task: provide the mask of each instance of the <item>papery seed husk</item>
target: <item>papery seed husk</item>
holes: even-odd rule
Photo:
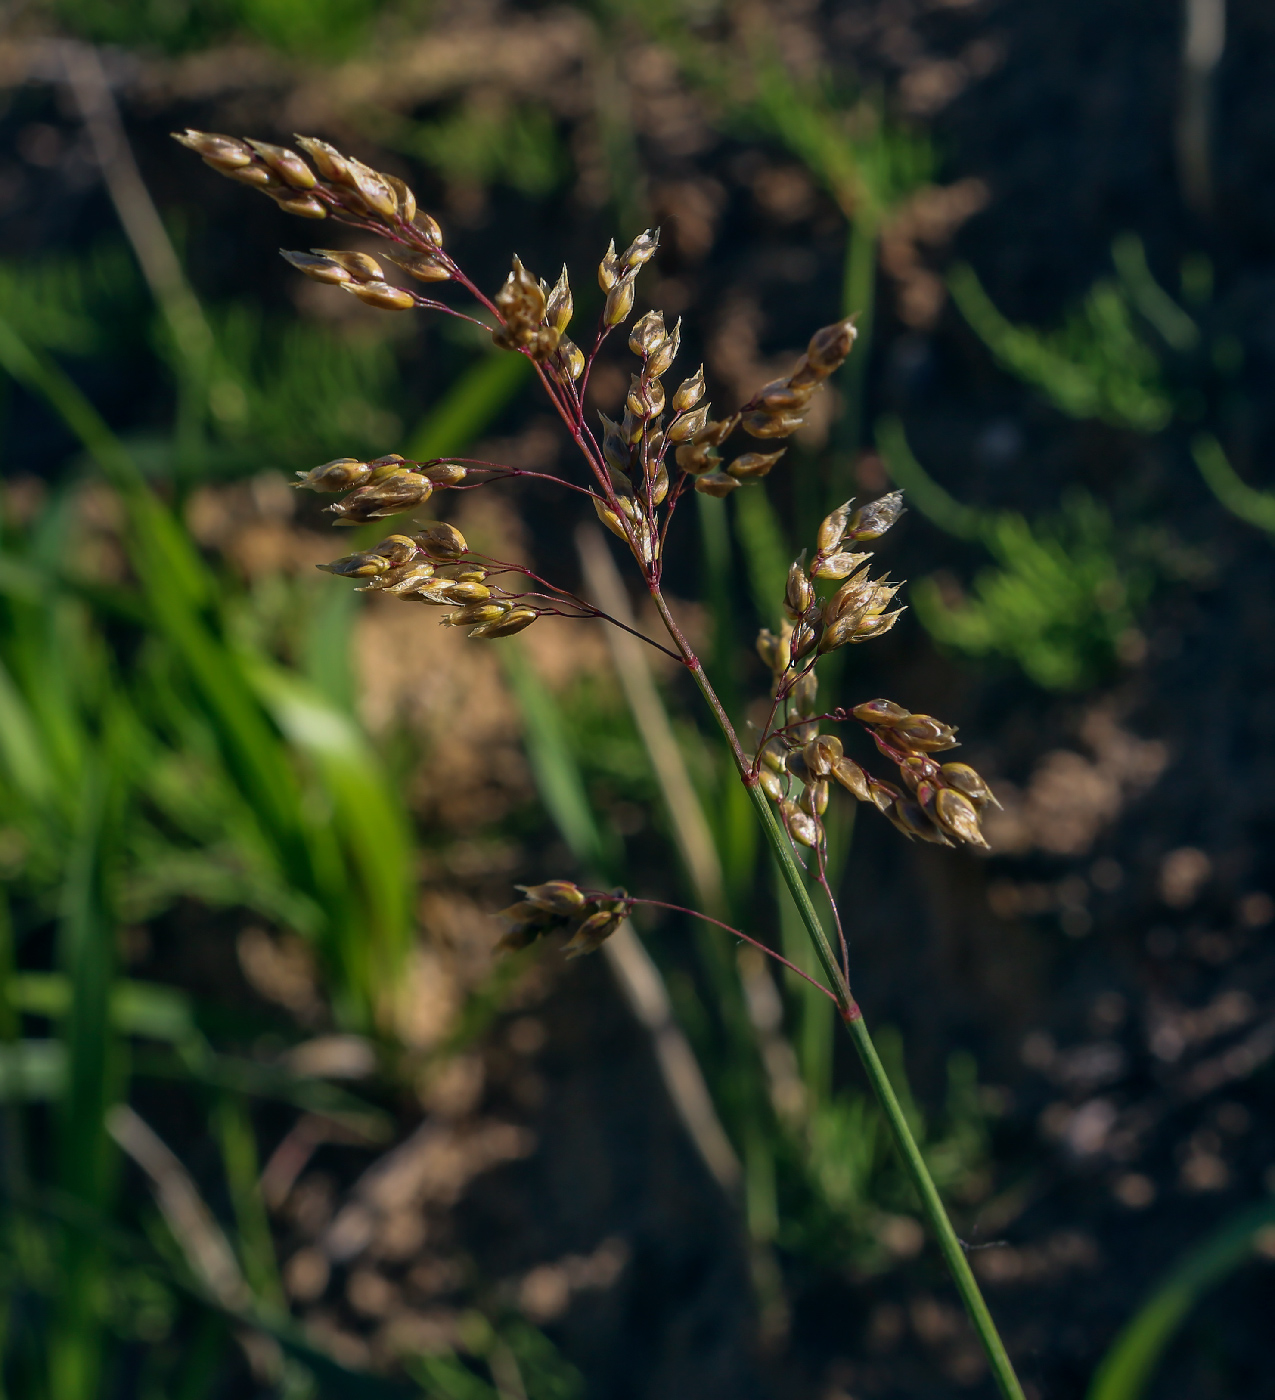
[[[873,557],[870,553],[857,554],[841,551],[818,559],[813,571],[816,578],[831,580],[840,580],[848,578]]]
[[[351,182],[349,162],[333,145],[319,139],[295,135],[294,139],[296,143],[312,160],[323,178],[328,182],[348,186]]]
[[[400,178],[386,174],[382,177],[389,184],[397,199],[397,216],[406,223],[410,224],[414,222],[417,212],[417,202],[414,192]]]
[[[851,759],[841,756],[832,765],[831,775],[840,785],[849,791],[861,802],[871,802],[873,798],[867,776],[862,768]]]
[[[287,148],[249,138],[248,143],[261,159],[291,188],[302,191],[312,190],[319,183],[313,171],[300,156]]]
[[[374,591],[383,592],[392,597],[405,598],[430,585],[434,578],[434,566],[425,560],[401,565],[389,571],[371,583],[365,591]]]
[[[738,488],[740,483],[737,479],[722,471],[716,471],[694,477],[695,490],[703,494],[719,498],[725,497]]]
[[[456,486],[465,480],[467,475],[467,469],[458,463],[440,462],[421,466],[418,471],[437,486]]]
[[[392,219],[398,214],[398,202],[397,195],[385,176],[353,158],[347,158],[350,180],[361,200],[375,213],[386,219]]]
[[[624,918],[623,914],[613,912],[609,910],[599,910],[581,923],[573,936],[564,946],[564,955],[568,958],[573,958],[593,952],[617,929]]]
[[[829,785],[825,779],[815,779],[806,788],[801,797],[800,804],[806,813],[815,818],[821,817],[827,809],[829,798]]]
[[[817,535],[817,548],[821,554],[833,551],[841,541],[854,499],[846,502],[828,514],[820,524]]]
[[[366,482],[371,472],[367,464],[351,458],[340,458],[316,467],[307,472],[297,472],[299,479],[294,485],[299,489],[308,489],[324,493],[336,493],[350,490]]]
[[[615,285],[607,295],[603,315],[603,322],[609,328],[614,328],[622,323],[631,312],[634,301],[634,288],[632,280],[627,278]]]
[[[250,187],[265,190],[286,188],[278,177],[264,165],[253,165],[229,169],[223,169],[212,161],[205,161],[230,179]]]
[[[820,845],[821,829],[819,821],[790,800],[784,799],[779,804],[787,828],[794,841],[801,845],[814,849]]]
[[[815,595],[814,589],[806,575],[803,563],[799,560],[792,563],[787,577],[785,591],[785,607],[788,613],[794,620],[808,610],[814,601]]]
[[[768,769],[763,769],[759,775],[759,783],[766,796],[773,802],[777,802],[781,800],[784,794],[784,783],[778,775]]]
[[[880,537],[898,520],[904,511],[902,491],[894,491],[860,507],[848,521],[845,533],[847,540],[872,540]]]
[[[803,754],[808,769],[815,778],[824,778],[830,774],[836,761],[841,758],[843,753],[841,741],[835,735],[819,735],[807,745]]]
[[[887,699],[876,699],[856,706],[852,711],[853,716],[860,721],[871,724],[890,726],[896,726],[911,718],[911,713],[894,702]]]
[[[608,530],[619,538],[627,542],[628,537],[621,519],[607,504],[600,496],[592,495],[595,512],[600,520]]]
[[[358,578],[373,578],[386,573],[392,566],[391,560],[374,551],[362,551],[340,558],[330,563],[316,565],[321,570],[341,577]]]
[[[772,468],[786,452],[786,448],[777,452],[768,454],[754,453],[745,453],[730,462],[725,469],[729,474],[741,480],[762,478],[768,475]]]
[[[635,355],[645,358],[666,338],[667,332],[664,324],[663,313],[657,310],[651,310],[640,317],[631,329],[628,340],[629,349]]]
[[[565,370],[572,381],[578,380],[583,372],[585,364],[585,357],[582,351],[569,339],[564,339],[559,343],[558,354]]]
[[[711,405],[706,405],[689,410],[681,414],[670,423],[666,436],[668,442],[685,444],[690,442],[706,426]]]
[[[195,152],[208,161],[215,161],[227,169],[246,166],[252,163],[252,154],[246,143],[236,138],[214,133],[205,133],[190,128],[180,132],[170,133],[173,139]]]
[[[345,269],[356,280],[367,282],[384,282],[384,274],[380,264],[369,254],[353,250],[340,250],[316,248],[310,250],[312,254],[329,259]]]
[[[539,615],[534,609],[516,606],[495,622],[483,624],[473,629],[468,635],[470,639],[496,639],[516,634],[534,622]]]
[[[295,268],[311,279],[327,285],[341,285],[351,280],[351,274],[329,257],[297,251],[280,249],[280,255]]]
[[[968,844],[986,848],[987,843],[980,828],[977,811],[972,803],[960,793],[950,788],[942,788],[937,791],[934,801],[935,818],[943,829]]]
[[[804,423],[804,416],[796,412],[781,412],[771,413],[761,410],[756,410],[743,415],[741,422],[743,429],[751,436],[761,439],[770,439],[791,436]]]
[[[598,280],[600,289],[605,292],[610,292],[617,283],[620,273],[619,261],[615,249],[614,239],[612,239],[598,269]]]
[[[498,620],[511,610],[510,604],[500,600],[491,599],[469,604],[455,612],[446,615],[440,619],[440,624],[453,627],[470,626],[492,623]]]
[[[416,305],[416,298],[411,292],[383,282],[353,283],[344,284],[343,289],[356,297],[363,302],[378,309],[393,310],[402,310],[413,309]]]
[[[629,272],[643,266],[654,254],[658,247],[660,230],[657,228],[653,230],[647,229],[634,240],[619,260],[622,267]]]
[[[943,764],[938,771],[943,782],[955,789],[975,804],[976,808],[989,804],[1001,807],[992,791],[983,778],[968,764],[952,762]]]
[[[567,917],[575,917],[586,908],[586,898],[576,885],[566,880],[552,880],[537,885],[516,887],[524,894],[527,901],[537,907],[549,912]]]
[[[444,241],[441,228],[437,221],[427,212],[418,210],[414,223],[415,227],[425,239],[436,247],[441,249]]]
[[[857,337],[857,332],[853,317],[849,317],[816,331],[807,348],[806,357],[813,368],[829,373],[838,368],[848,355]]]
[[[753,402],[757,408],[769,414],[784,411],[804,408],[812,395],[816,386],[812,385],[793,385],[787,380],[775,380],[763,387],[754,397]]]
[[[955,730],[932,716],[914,713],[905,720],[895,723],[891,737],[902,741],[907,747],[929,752],[946,750],[956,745]]]
[[[680,348],[681,327],[682,323],[680,317],[672,330],[653,350],[647,363],[646,371],[649,377],[658,379],[666,373],[674,361]]]
[[[705,389],[704,370],[702,364],[694,375],[684,380],[674,394],[671,404],[672,412],[682,414],[695,407],[703,396]]]
[[[467,552],[468,546],[464,537],[456,527],[445,522],[435,522],[413,536],[419,546],[427,553],[438,558],[449,559],[455,558]]]
[[[439,261],[437,255],[427,252],[413,252],[407,253],[386,251],[383,256],[417,280],[428,283],[432,283],[450,279],[452,275],[448,268]]]
[[[325,206],[312,195],[300,193],[276,193],[269,190],[271,196],[282,211],[298,217],[320,220],[328,218],[328,212]]]

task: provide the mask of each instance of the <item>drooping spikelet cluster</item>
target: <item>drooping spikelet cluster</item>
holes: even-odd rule
[[[443,251],[441,227],[430,215],[418,209],[415,195],[401,179],[372,169],[318,138],[294,137],[313,165],[285,147],[249,138],[245,140],[187,129],[173,138],[198,153],[211,168],[270,197],[286,212],[312,219],[336,218],[400,243],[407,251],[387,252],[386,257],[418,280],[428,282],[448,281],[456,272],[455,265]],[[407,309],[438,304],[387,281],[379,263],[368,254],[317,248],[308,253],[284,252],[284,257],[306,275],[317,281],[338,286],[379,309]]]
[[[488,568],[464,557],[469,551],[462,533],[448,523],[435,523],[416,533],[391,535],[370,549],[354,553],[319,568],[336,575],[363,580],[361,591],[376,591],[407,600],[457,609],[442,616],[442,625],[471,627],[469,637],[491,639],[513,635],[533,623],[540,614],[538,609],[527,605],[523,595],[514,594],[488,582]]]
[[[804,556],[791,565],[784,602],[786,623],[778,634],[763,628],[756,649],[772,673],[774,706],[753,766],[758,783],[779,809],[788,832],[798,844],[820,851],[825,837],[821,820],[829,802],[830,782],[837,782],[861,801],[874,805],[908,836],[948,846],[958,842],[987,847],[978,822],[982,809],[995,800],[986,783],[966,764],[937,762],[930,755],[956,746],[955,730],[928,715],[915,715],[888,700],[875,700],[846,712],[833,710],[827,718],[855,718],[865,725],[881,752],[898,764],[905,789],[875,779],[845,754],[839,737],[819,733],[816,666],[819,658],[845,645],[871,640],[890,630],[903,610],[886,611],[901,585],[869,576],[871,553],[854,547],[882,536],[902,513],[902,495],[896,491],[855,510],[851,501],[829,514],[820,525],[815,556],[807,567]],[[820,599],[817,584],[826,580],[837,582],[837,588]]]
[[[623,890],[617,889],[609,894],[587,893],[566,880],[553,880],[537,885],[516,887],[525,895],[524,899],[501,911],[499,915],[506,929],[499,946],[507,951],[521,949],[545,934],[558,930],[567,930],[571,935],[563,950],[569,958],[594,951],[628,918],[631,902]]]

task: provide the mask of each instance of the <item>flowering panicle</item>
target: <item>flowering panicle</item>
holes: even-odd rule
[[[904,609],[887,610],[900,585],[870,575],[871,552],[856,547],[879,538],[902,515],[902,492],[893,492],[856,509],[852,500],[830,513],[818,528],[815,555],[807,566],[804,555],[791,565],[784,596],[785,625],[778,634],[763,628],[757,640],[757,652],[772,673],[774,705],[753,764],[753,776],[778,809],[791,838],[799,845],[821,851],[824,837],[821,819],[829,801],[830,782],[839,784],[861,801],[873,805],[907,836],[943,845],[962,843],[987,848],[978,820],[982,809],[995,800],[986,783],[967,764],[940,763],[930,756],[956,746],[955,730],[930,716],[913,714],[889,700],[873,700],[850,711],[817,716],[815,667],[820,657],[845,645],[871,640],[890,630]],[[820,718],[841,719],[852,717],[867,727],[879,750],[898,765],[904,788],[877,780],[846,755],[839,737],[819,733]],[[832,580],[838,587],[820,599],[817,584]]]
[[[586,423],[583,405],[588,378],[602,343],[634,312],[637,276],[659,249],[659,229],[645,231],[620,253],[612,240],[596,272],[606,300],[588,354],[566,336],[575,310],[567,268],[551,287],[514,256],[510,273],[491,298],[483,293],[444,249],[442,231],[405,184],[313,138],[296,137],[298,149],[188,130],[175,136],[221,174],[262,191],[289,213],[346,223],[385,240],[384,262],[420,283],[456,286],[476,301],[496,346],[530,358],[554,407],[584,455],[594,480],[585,490],[603,524],[629,547],[658,603],[666,531],[679,500],[689,489],[720,498],[768,475],[787,449],[767,446],[801,427],[816,392],[844,362],[856,340],[853,316],[818,330],[788,376],[768,383],[732,414],[713,419],[702,365],[670,391],[663,383],[680,350],[681,321],[670,327],[658,309],[637,316],[627,344],[637,362],[618,422],[601,414],[597,432]],[[891,527],[903,511],[900,492],[856,508],[848,501],[820,523],[813,558],[794,561],[787,579],[781,630],[762,630],[757,650],[772,674],[773,709],[750,764],[722,713],[746,777],[776,803],[792,840],[823,855],[823,817],[833,782],[879,809],[910,838],[985,847],[978,817],[993,795],[971,767],[934,758],[956,743],[949,727],[884,700],[820,716],[815,665],[830,652],[886,634],[903,611],[891,606],[900,584],[870,574],[870,544]],[[542,616],[605,617],[599,610],[520,567],[474,557],[460,532],[444,523],[406,523],[379,543],[320,567],[358,582],[360,589],[447,609],[441,621],[482,640],[511,636]],[[326,507],[338,525],[357,526],[403,516],[430,501],[435,491],[522,473],[492,464],[409,460],[393,453],[368,461],[342,457],[300,474],[296,485],[338,498]],[[526,899],[506,912],[506,947],[520,946],[553,927],[570,927],[572,954],[596,947],[629,911],[625,895],[587,895],[565,881],[526,889]],[[454,308],[390,281],[382,261],[365,251],[316,248],[282,254],[301,274],[388,310],[422,307],[474,321]],[[901,786],[875,779],[844,753],[839,738],[819,732],[821,720],[852,717],[864,724],[881,752],[898,766]],[[498,585],[495,575],[521,573],[547,591],[515,593]],[[698,662],[665,609],[665,620],[678,657],[694,669]],[[730,458],[723,451],[737,429],[759,444]]]
[[[517,887],[526,897],[498,913],[506,929],[499,946],[506,950],[520,950],[547,933],[563,929],[571,934],[564,950],[568,958],[594,951],[628,918],[631,902],[623,889],[617,889],[607,894],[585,892],[567,880],[553,880],[538,885]]]

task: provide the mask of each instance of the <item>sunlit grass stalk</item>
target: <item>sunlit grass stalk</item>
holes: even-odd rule
[[[769,447],[801,427],[811,398],[844,364],[856,340],[852,316],[818,330],[789,374],[764,386],[736,411],[713,420],[702,366],[669,394],[662,383],[680,348],[681,329],[652,309],[636,320],[627,341],[641,368],[632,376],[620,423],[603,416],[598,434],[586,420],[584,395],[603,341],[633,312],[637,275],[658,250],[658,231],[646,230],[621,253],[611,244],[597,271],[606,302],[588,352],[566,337],[575,305],[566,268],[554,286],[534,277],[518,258],[494,298],[486,295],[444,248],[442,230],[403,181],[366,167],[319,140],[297,137],[312,166],[290,149],[188,130],[176,137],[213,168],[268,195],[289,213],[352,224],[392,245],[386,258],[418,281],[472,297],[477,315],[394,283],[372,255],[333,249],[283,254],[297,271],[383,310],[425,309],[484,326],[496,346],[530,359],[547,399],[585,461],[587,485],[548,473],[533,473],[589,500],[600,520],[631,553],[672,645],[646,637],[622,618],[520,565],[477,554],[454,525],[437,522],[386,538],[324,567],[391,596],[450,609],[440,620],[478,640],[511,637],[546,616],[601,620],[683,663],[717,723],[815,951],[826,985],[852,1040],[1006,1400],[1022,1400],[1022,1390],[850,988],[848,949],[827,867],[826,811],[832,781],[882,813],[911,840],[986,848],[979,814],[995,797],[970,766],[934,758],[957,745],[952,726],[883,698],[819,713],[815,667],[820,658],[890,631],[902,610],[887,611],[900,585],[870,575],[871,550],[856,552],[892,527],[904,508],[898,492],[854,509],[848,501],[821,520],[813,559],[804,552],[787,571],[780,633],[762,630],[756,649],[772,675],[772,704],[748,754],[702,663],[667,603],[661,584],[672,519],[678,502],[692,492],[722,498],[767,475],[786,452],[750,450],[727,461],[720,450],[738,429]],[[328,509],[345,525],[363,525],[400,516],[444,489],[474,489],[489,480],[534,474],[475,460],[409,462],[391,453],[368,463],[344,457],[302,473],[301,486],[339,497]],[[501,913],[508,926],[501,947],[519,949],[552,930],[569,930],[569,956],[603,948],[643,899],[551,879],[524,889],[525,898]],[[818,732],[822,721],[860,723],[881,753],[898,766],[902,787],[876,779],[846,755],[840,737]],[[836,928],[836,949],[815,908],[795,853],[804,849]],[[718,925],[800,975],[807,974],[746,931]]]

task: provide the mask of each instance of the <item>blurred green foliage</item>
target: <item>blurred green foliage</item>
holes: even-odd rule
[[[1046,689],[1077,690],[1103,679],[1114,670],[1153,584],[1152,553],[1145,530],[1122,536],[1106,509],[1081,490],[1066,494],[1058,514],[1032,523],[1016,512],[979,511],[957,502],[924,471],[911,452],[900,422],[889,418],[878,425],[878,446],[890,475],[916,508],[949,533],[981,544],[997,565],[978,571],[968,592],[961,592],[953,580],[926,577],[913,584],[910,598],[920,621],[940,645],[972,657],[1002,657],[1016,663],[1032,681]]]
[[[52,0],[53,13],[73,34],[93,42],[178,53],[192,51],[234,38],[253,38],[297,56],[330,61],[354,53],[367,37],[369,26],[386,0]]]

